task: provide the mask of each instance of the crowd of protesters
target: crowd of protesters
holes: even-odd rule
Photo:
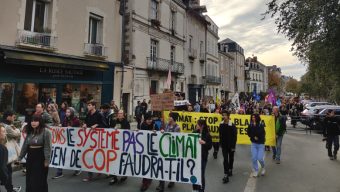
[[[12,164],[20,162],[27,154],[25,167],[26,179],[26,191],[47,192],[48,188],[47,180],[49,163],[51,154],[51,134],[47,127],[54,126],[88,128],[104,128],[131,129],[130,123],[124,113],[113,101],[109,104],[98,106],[96,102],[90,100],[87,104],[87,114],[84,120],[79,119],[77,111],[66,102],[61,103],[60,107],[53,103],[38,103],[33,111],[27,111],[25,122],[21,128],[14,125],[16,117],[14,112],[8,111],[3,114],[3,121],[0,125],[0,179],[7,191],[16,192],[21,190],[20,186],[14,188],[12,178]],[[303,108],[302,104],[293,100],[283,100],[278,106],[267,103],[262,103],[251,100],[241,102],[240,106],[236,103],[232,103],[231,100],[216,102],[212,100],[208,101],[198,101],[193,104],[188,103],[184,106],[178,106],[176,110],[192,112],[213,113],[221,114],[223,119],[219,127],[219,142],[212,142],[206,120],[198,120],[194,133],[200,133],[201,136],[199,142],[202,146],[202,161],[201,165],[202,185],[193,185],[193,191],[205,192],[205,171],[208,159],[209,151],[213,148],[213,158],[217,160],[219,148],[221,148],[223,159],[224,174],[222,178],[222,183],[228,183],[230,178],[233,174],[234,155],[236,151],[237,130],[230,118],[230,114],[247,114],[252,116],[247,132],[251,142],[250,152],[251,150],[252,177],[266,174],[264,158],[265,150],[271,150],[265,144],[265,130],[259,115],[273,115],[275,119],[276,146],[272,147],[273,159],[277,164],[281,164],[281,147],[286,128],[287,117],[290,116],[292,125],[294,128]],[[180,132],[181,128],[176,122],[175,113],[170,113],[167,123],[163,121],[160,113],[152,111],[151,102],[138,101],[134,114],[138,130],[169,132]],[[328,154],[331,159],[335,159],[339,148],[339,123],[334,117],[334,111],[329,111],[325,121],[325,127],[324,136],[327,143]],[[27,134],[21,150],[16,159],[9,160],[6,147],[10,144],[18,145],[22,132]],[[129,178],[125,176],[119,178],[115,175],[108,175],[111,185],[124,182]],[[140,191],[146,191],[150,186],[152,179],[142,179]],[[89,171],[83,179],[84,183],[91,181],[98,176]],[[165,181],[159,181],[156,191],[162,192],[165,190]],[[64,176],[62,169],[58,169],[53,179],[58,179]],[[171,188],[175,187],[175,182],[170,182],[166,187]],[[81,175],[81,169],[72,173],[76,176]]]

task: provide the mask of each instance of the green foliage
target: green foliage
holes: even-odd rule
[[[277,26],[278,32],[284,34],[289,40],[293,41],[292,48],[295,55],[308,65],[308,71],[301,79],[301,83],[300,91],[320,99],[326,99],[340,103],[340,0],[271,0],[268,4],[268,9],[263,15],[273,17]]]
[[[285,89],[287,92],[296,93],[296,94],[299,93],[299,82],[295,79],[289,79],[285,85]]]

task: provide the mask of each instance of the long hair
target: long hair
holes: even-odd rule
[[[50,107],[51,110],[47,112],[50,112],[48,113],[53,112],[57,112],[56,106],[52,103],[51,103],[47,106]]]
[[[69,107],[66,109],[70,111],[70,115],[71,116],[68,118],[72,120],[75,116],[75,109],[73,107]]]
[[[40,134],[45,128],[45,123],[44,123],[41,115],[36,115],[36,114],[32,116],[31,122],[27,124],[26,126],[27,126],[26,128],[27,134],[30,134],[34,132],[35,129],[37,133]],[[38,127],[34,129],[31,124],[32,121],[33,123],[33,121],[37,121],[39,122],[39,126]]]
[[[197,124],[201,127],[202,131],[201,129],[202,136],[204,134],[202,133],[209,134],[209,130],[205,119],[199,119],[197,122]]]
[[[256,125],[259,125],[261,121],[260,115],[258,114],[252,114],[251,117],[251,123],[253,123],[252,117],[255,117],[255,121]]]
[[[60,110],[65,110],[69,107],[67,102],[66,101],[62,102],[61,107],[63,103],[65,107],[66,108],[59,107],[62,109]]]

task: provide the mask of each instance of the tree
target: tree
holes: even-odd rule
[[[331,42],[335,39],[339,25],[340,4],[338,0],[271,0],[268,4],[268,10],[264,14],[264,16],[269,15],[274,18],[277,25],[278,32],[285,34],[288,38],[288,39],[293,41],[293,45],[292,49],[296,52],[294,53],[301,58],[307,58],[306,56],[313,42],[321,42],[326,41]]]
[[[268,75],[268,84],[270,89],[274,89],[276,92],[280,93],[282,90],[281,76],[279,72],[275,71],[270,71]]]
[[[278,32],[284,34],[289,40],[293,41],[292,50],[296,56],[308,66],[307,72],[301,80],[301,90],[313,96],[330,100],[340,102],[340,16],[340,0],[271,0],[268,4],[268,9],[264,14],[264,18],[268,15],[274,19],[277,26]]]
[[[299,82],[295,79],[292,78],[290,79],[286,82],[285,87],[286,92],[289,92],[298,94],[300,92],[299,87]]]

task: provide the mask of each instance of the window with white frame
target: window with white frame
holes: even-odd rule
[[[26,8],[24,26],[24,30],[33,32],[46,33],[50,33],[50,30],[48,30],[48,19],[49,5],[50,5],[49,1],[33,0],[27,0],[26,3]]]
[[[150,60],[154,63],[156,63],[158,55],[158,41],[153,39],[151,39],[150,52]]]
[[[156,20],[158,19],[158,1],[156,0],[151,0],[151,7],[150,18]]]
[[[93,44],[102,44],[103,30],[103,17],[100,16],[92,13],[90,13],[89,24],[88,42],[88,43]]]

